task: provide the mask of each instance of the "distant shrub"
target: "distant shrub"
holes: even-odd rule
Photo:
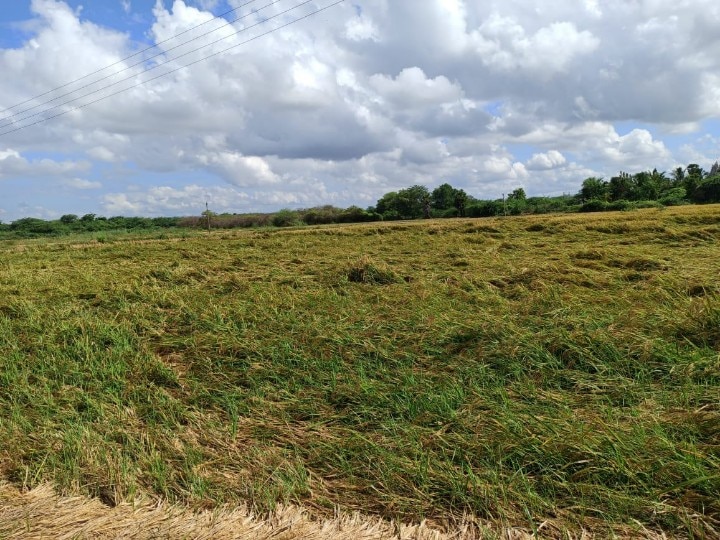
[[[468,217],[491,217],[501,215],[503,212],[503,206],[502,202],[494,201],[477,201],[469,205],[466,209],[465,215]]]
[[[356,206],[351,206],[340,213],[337,217],[337,222],[342,223],[359,223],[377,221],[380,219],[380,215],[374,212],[369,212]]]
[[[631,207],[636,209],[651,208],[662,208],[663,206],[662,202],[651,200],[644,200],[638,201],[632,203]]]
[[[278,212],[274,214],[271,219],[272,225],[276,227],[286,227],[300,225],[301,223],[300,217],[298,212],[287,209],[283,209]]]
[[[620,199],[622,200],[613,201],[606,204],[606,210],[613,211],[622,211],[630,209],[632,207],[632,203],[629,201]]]
[[[608,205],[605,201],[597,199],[592,199],[582,204],[579,210],[581,212],[601,212],[607,210]]]

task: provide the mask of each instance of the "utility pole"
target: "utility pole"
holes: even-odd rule
[[[211,230],[211,219],[208,202],[206,200],[206,210],[205,215],[206,213],[207,226],[207,230],[209,234]]]
[[[503,192],[502,196],[504,212],[504,216],[507,216],[507,203],[506,198],[504,193]]]

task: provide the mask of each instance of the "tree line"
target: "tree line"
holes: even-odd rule
[[[76,233],[127,230],[141,230],[164,229],[178,226],[180,219],[172,217],[157,217],[153,218],[139,217],[129,217],[117,216],[108,218],[94,214],[87,214],[80,216],[73,214],[66,214],[55,220],[46,220],[30,217],[19,219],[7,224],[0,222],[0,238],[16,237],[29,238],[44,236],[59,236]]]
[[[355,206],[342,209],[330,205],[298,210],[285,209],[272,213],[232,214],[215,214],[209,211],[194,217],[105,217],[88,214],[81,216],[66,214],[56,220],[44,220],[36,218],[23,218],[7,224],[0,222],[0,238],[16,237],[55,236],[81,232],[153,230],[176,227],[187,228],[285,227],[290,226],[432,218],[477,217],[565,212],[591,212],[720,202],[720,164],[716,161],[708,172],[696,164],[675,168],[669,174],[656,169],[630,174],[622,172],[608,180],[592,177],[585,179],[576,194],[551,197],[528,197],[521,186],[498,199],[490,200],[478,199],[447,183],[442,184],[431,191],[425,186],[417,185],[384,194],[375,205],[365,209]]]

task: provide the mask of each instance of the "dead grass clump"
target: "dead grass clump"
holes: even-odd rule
[[[689,216],[675,216],[674,221],[681,224],[704,225],[711,225],[720,223],[720,215],[693,215]]]
[[[626,234],[631,232],[631,228],[627,224],[621,223],[611,223],[613,224],[599,225],[587,226],[585,230],[591,231],[598,232],[606,234]]]
[[[572,258],[586,261],[597,261],[602,260],[606,258],[606,254],[599,250],[593,249],[591,250],[581,251],[574,254]]]
[[[379,285],[387,285],[397,283],[403,281],[396,273],[385,264],[372,261],[369,257],[364,256],[354,264],[347,270],[347,278],[349,282]]]
[[[688,296],[693,297],[699,297],[710,296],[720,293],[720,288],[714,285],[694,283],[688,286],[687,291]]]
[[[650,259],[642,258],[634,258],[636,259],[631,259],[622,263],[622,266],[626,268],[638,271],[646,271],[667,270],[667,266],[664,264]]]
[[[50,486],[42,486],[25,493],[9,486],[0,484],[0,538],[14,539],[71,539],[78,538],[147,540],[159,538],[176,539],[206,539],[225,540],[247,538],[258,540],[288,540],[312,538],[319,540],[346,540],[414,538],[420,540],[473,540],[486,537],[483,527],[471,522],[461,524],[451,533],[443,533],[424,524],[406,525],[363,516],[359,514],[340,514],[333,519],[316,520],[301,508],[290,506],[280,507],[269,516],[257,515],[246,507],[199,511],[167,504],[162,501],[139,501],[109,506],[99,500],[80,497],[59,497]],[[519,539],[532,538],[526,530],[507,531],[507,538]]]
[[[720,346],[720,305],[711,297],[707,297],[703,299],[697,299],[693,304],[690,315],[686,323],[679,328],[678,333],[679,338],[700,346],[706,346],[717,350]]]
[[[502,231],[494,227],[487,225],[481,225],[477,226],[470,226],[463,231],[468,234],[477,233],[498,234],[502,234]]]

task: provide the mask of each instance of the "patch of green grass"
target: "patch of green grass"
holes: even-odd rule
[[[263,511],[288,500],[331,512],[335,505],[407,520],[468,514],[530,529],[548,519],[570,532],[586,528],[602,534],[638,525],[679,535],[713,536],[720,519],[720,300],[715,282],[720,270],[716,205],[620,213],[355,225],[157,237],[125,235],[0,243],[0,475],[25,486],[52,480],[64,491],[94,494],[109,504],[147,492],[204,506],[246,500]]]

